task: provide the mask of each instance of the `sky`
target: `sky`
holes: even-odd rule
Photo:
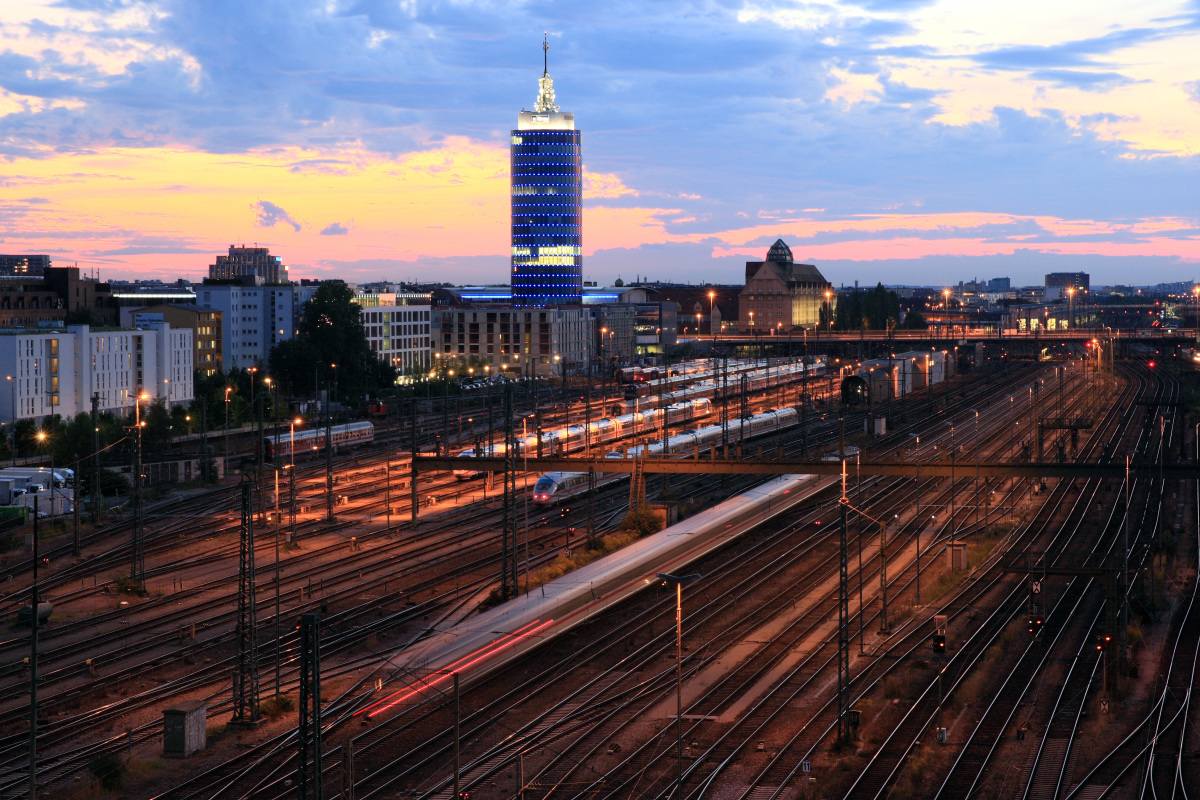
[[[0,253],[42,253],[107,278],[199,279],[230,244],[265,244],[300,277],[478,283],[506,281],[509,245],[508,133],[535,99],[545,33],[558,102],[584,132],[584,279],[741,283],[744,261],[761,259],[777,237],[834,283],[940,285],[1001,276],[1034,285],[1049,271],[1088,271],[1094,285],[1200,279],[1200,0],[1078,0],[789,2],[642,0],[599,3],[485,0],[161,0],[5,0],[0,6]]]

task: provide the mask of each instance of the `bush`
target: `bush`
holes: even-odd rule
[[[634,533],[638,538],[654,534],[662,530],[664,526],[662,518],[653,510],[647,506],[641,506],[628,513],[618,526],[619,530]]]
[[[288,695],[284,694],[268,699],[260,704],[260,713],[269,719],[274,720],[294,710],[296,706],[294,700]]]
[[[110,753],[104,753],[95,757],[89,762],[88,769],[98,782],[102,788],[108,791],[118,791],[124,787],[126,770],[124,764],[117,755]]]
[[[142,590],[141,584],[135,579],[131,577],[122,577],[113,581],[113,584],[119,593],[134,594],[140,594]]]

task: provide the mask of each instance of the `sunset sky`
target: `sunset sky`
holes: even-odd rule
[[[1200,0],[1079,0],[788,2],[470,2],[466,0],[207,0],[164,2],[4,0],[0,7],[0,253],[49,253],[58,265],[74,262],[107,278],[201,278],[216,255],[233,243],[268,245],[300,277],[488,282],[506,280],[509,214],[507,137],[521,107],[532,107],[542,66],[541,37],[547,30],[558,101],[583,130],[585,278],[741,282],[741,264],[782,236],[800,260],[817,264],[833,283],[939,284],[1008,275],[1017,283],[1039,283],[1045,271],[1084,269],[1096,285],[1200,279]]]

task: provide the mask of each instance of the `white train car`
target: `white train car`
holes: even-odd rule
[[[650,409],[616,417],[606,417],[591,423],[589,428],[584,424],[574,424],[563,428],[542,432],[541,441],[544,452],[566,454],[583,449],[590,439],[592,445],[605,444],[636,435],[662,429],[664,412],[669,425],[678,425],[705,418],[713,412],[711,400],[702,397],[685,401],[668,406],[665,411],[658,409]],[[531,452],[537,451],[538,439],[536,433],[525,437],[524,444]]]
[[[306,430],[283,434],[264,438],[262,444],[265,448],[265,459],[272,462],[276,456],[287,458],[325,449],[326,428],[322,426]],[[374,438],[374,425],[369,422],[357,422],[348,424],[333,426],[330,430],[332,441],[335,447],[355,446],[372,442]]]
[[[580,472],[552,472],[539,477],[532,490],[531,499],[536,505],[556,505],[570,500],[587,491],[588,474]],[[730,420],[728,434],[731,439],[741,435],[751,438],[794,426],[799,421],[795,408],[784,408],[761,413],[743,420]],[[722,442],[722,427],[718,424],[668,437],[667,453],[685,456],[697,452],[705,452]],[[630,448],[628,456],[633,457],[662,455],[664,442],[658,441]],[[597,477],[597,486],[604,485],[627,479],[624,473]],[[627,457],[619,453],[610,453],[607,458]]]
[[[357,712],[368,717],[378,716],[430,697],[439,697],[457,674],[463,683],[474,682],[524,656],[539,646],[657,583],[657,573],[676,573],[771,518],[797,506],[839,480],[832,476],[793,475],[776,478],[548,583],[533,592],[475,616],[396,653],[388,662],[395,672],[419,677]]]

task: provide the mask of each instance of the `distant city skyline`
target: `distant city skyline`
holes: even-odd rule
[[[680,3],[581,7],[576,4],[398,7],[393,3],[96,3],[11,0],[0,13],[0,253],[38,253],[112,278],[201,278],[230,244],[269,247],[298,277],[503,283],[510,272],[509,140],[513,108],[531,105],[543,30],[555,51],[555,79],[590,132],[583,163],[583,279],[603,283],[640,274],[654,280],[738,282],[744,264],[782,237],[802,262],[815,264],[832,283],[940,285],[1007,275],[1015,285],[1038,285],[1046,272],[1087,271],[1094,285],[1160,283],[1200,277],[1200,61],[1200,0],[989,4],[900,0],[711,7]]]

